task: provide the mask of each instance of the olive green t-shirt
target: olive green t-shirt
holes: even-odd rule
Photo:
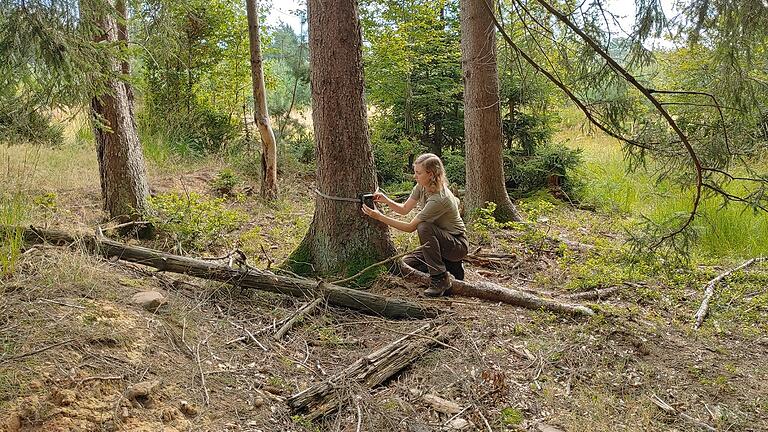
[[[438,192],[430,194],[421,185],[417,184],[413,189],[409,198],[415,199],[418,203],[421,209],[416,217],[422,221],[434,223],[440,228],[454,235],[463,234],[466,230],[465,225],[459,213],[459,201],[447,187],[444,187]]]

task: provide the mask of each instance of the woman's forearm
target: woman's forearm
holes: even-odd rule
[[[377,219],[387,225],[402,231],[410,233],[414,231],[419,223],[415,219],[410,222],[401,221],[380,213]]]

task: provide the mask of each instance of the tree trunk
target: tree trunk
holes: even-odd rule
[[[112,77],[107,84],[109,92],[92,98],[91,105],[97,148],[102,194],[105,209],[111,218],[124,222],[130,220],[140,220],[147,211],[147,200],[149,193],[144,160],[131,105],[129,85]],[[96,42],[106,41],[112,44],[118,40],[118,26],[114,17],[109,15],[102,7],[84,1],[84,12],[104,32],[95,38]],[[112,70],[108,73],[115,74],[122,70],[122,65],[116,58],[109,63]]]
[[[258,12],[258,0],[246,0],[250,47],[251,71],[253,86],[254,108],[254,118],[259,131],[262,143],[262,163],[263,169],[262,174],[261,195],[266,199],[271,200],[277,197],[277,183],[276,140],[270,122],[267,105],[260,42]]]
[[[461,0],[461,35],[462,69],[464,81],[464,104],[466,167],[466,194],[464,203],[469,215],[474,210],[485,206],[488,201],[496,204],[495,216],[499,221],[522,220],[506,191],[504,178],[502,152],[502,137],[499,88],[498,82],[494,23],[481,1]]]
[[[360,194],[376,190],[376,176],[372,150],[368,134],[361,51],[362,39],[356,0],[309,0],[308,5],[312,106],[317,164],[316,180],[318,189],[326,195],[356,199]],[[364,215],[360,209],[360,203],[327,199],[317,195],[314,216],[307,235],[287,263],[297,273],[352,274],[368,265],[396,254],[387,227]]]

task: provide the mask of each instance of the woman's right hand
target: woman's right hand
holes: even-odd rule
[[[386,195],[382,193],[377,191],[373,195],[374,202],[388,204],[390,200]]]

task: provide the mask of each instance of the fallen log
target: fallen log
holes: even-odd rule
[[[533,294],[509,288],[490,282],[475,282],[471,283],[451,278],[451,284],[450,295],[478,298],[495,302],[500,302],[534,310],[544,310],[576,316],[589,316],[594,315],[594,311],[588,307],[577,304],[565,303],[537,296]],[[409,266],[401,261],[401,270],[406,280],[410,280],[426,286],[430,283],[430,276]]]
[[[441,327],[434,323],[429,323],[364,357],[357,360],[341,372],[322,382],[304,390],[288,398],[287,402],[292,411],[297,414],[302,414],[305,419],[314,420],[337,410],[343,399],[343,389],[351,382],[371,388],[380,385],[426,353],[435,345],[440,345],[454,338],[458,330],[455,326],[451,325]]]
[[[757,257],[746,261],[737,267],[722,273],[709,281],[705,289],[704,297],[695,315],[695,323],[694,328],[698,330],[701,326],[708,313],[710,299],[714,294],[715,285],[729,275],[737,271],[744,269],[757,262],[765,261],[768,257]]]
[[[205,279],[219,281],[241,287],[289,295],[300,298],[324,298],[329,304],[356,310],[365,313],[396,319],[408,318],[415,319],[434,318],[441,312],[438,308],[424,306],[410,301],[382,296],[314,280],[276,275],[270,272],[247,269],[238,269],[206,261],[170,254],[144,247],[129,245],[108,239],[102,236],[90,235],[75,237],[67,233],[30,227],[22,230],[26,244],[49,243],[60,245],[80,244],[89,252],[109,258],[115,258],[152,267],[160,271],[184,274]],[[16,228],[0,227],[0,229],[20,229]]]

